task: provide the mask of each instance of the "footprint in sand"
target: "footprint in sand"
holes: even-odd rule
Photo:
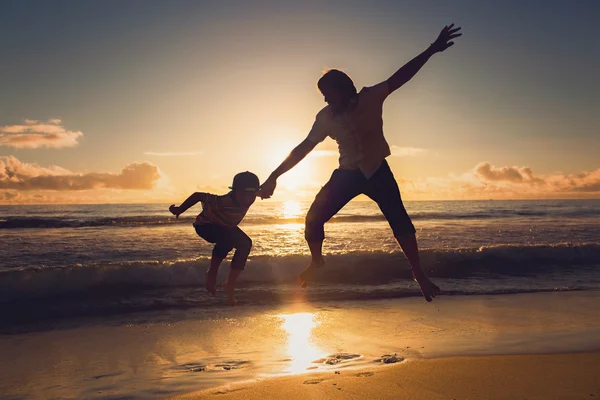
[[[335,365],[339,363],[346,362],[357,358],[361,358],[363,356],[359,354],[345,353],[336,353],[320,359],[312,361],[315,363],[323,363],[329,365]]]
[[[312,379],[304,381],[303,384],[318,384],[322,382],[323,380],[324,379],[320,379],[316,378],[318,379]]]
[[[398,355],[394,353],[395,354],[387,354],[383,355],[380,359],[375,360],[375,362],[387,364],[395,363],[404,361],[405,359],[404,357],[398,356]]]
[[[207,370],[207,365],[206,365],[199,363],[187,363],[175,367],[175,369],[180,371],[183,372],[202,372]]]
[[[360,372],[362,373],[358,373],[354,376],[361,377],[369,377],[374,375],[374,373],[372,372]]]

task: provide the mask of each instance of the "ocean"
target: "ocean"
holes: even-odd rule
[[[303,238],[303,218],[310,203],[257,201],[241,225],[255,244],[237,291],[238,307],[230,308],[222,291],[212,298],[203,287],[212,247],[199,238],[191,225],[200,206],[175,219],[168,214],[168,204],[0,206],[0,355],[0,397],[8,399],[160,399],[214,387],[220,393],[235,390],[236,384],[275,376],[315,372],[342,374],[420,358],[585,351],[599,350],[600,324],[597,317],[600,290],[600,200],[512,201],[449,201],[405,202],[417,230],[423,267],[444,294],[426,304],[410,274],[410,268],[374,202],[353,201],[326,225],[325,264],[307,290],[297,285],[296,276],[310,260]],[[227,260],[220,270],[220,281],[228,272]]]
[[[0,206],[0,313],[0,331],[24,330],[71,318],[142,312],[166,309],[209,308],[223,306],[223,298],[209,296],[203,288],[204,274],[209,262],[212,247],[197,236],[191,224],[200,209],[200,204],[176,220],[168,213],[168,204],[129,204],[125,205],[46,205]],[[416,227],[423,267],[446,295],[502,294],[553,291],[596,290],[600,288],[600,200],[547,200],[543,201],[429,201],[405,202]],[[408,265],[376,205],[368,201],[353,201],[326,225],[326,265],[305,295],[308,302],[419,296],[418,287],[411,279]],[[257,200],[240,226],[253,240],[253,249],[246,269],[241,276],[238,297],[239,306],[295,302],[297,289],[296,275],[309,261],[308,250],[303,238],[303,219],[311,202],[277,202]],[[228,266],[227,260],[221,267],[220,280],[224,279]]]

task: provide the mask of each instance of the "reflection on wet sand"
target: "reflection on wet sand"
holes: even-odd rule
[[[304,372],[311,366],[312,362],[324,356],[324,354],[314,343],[312,335],[312,331],[319,323],[315,318],[315,313],[306,312],[305,313],[283,314],[280,316],[283,320],[282,327],[288,335],[287,346],[287,350],[290,360],[290,364],[285,372],[295,374]]]

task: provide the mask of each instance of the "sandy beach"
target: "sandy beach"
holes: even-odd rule
[[[267,307],[210,308],[125,315],[99,319],[65,320],[43,330],[31,325],[29,332],[0,335],[1,399],[76,399],[85,398],[112,399],[256,398],[299,399],[310,398],[479,399],[550,399],[559,398],[586,399],[600,396],[600,324],[597,317],[600,291],[580,291],[502,295],[468,296],[446,296],[428,304],[420,298],[335,302],[316,305],[303,302]]]
[[[269,379],[249,384],[240,384],[174,397],[173,400],[187,400],[208,398],[249,400],[270,398],[283,399],[408,399],[412,400],[487,399],[594,399],[600,397],[600,352],[583,353],[468,357],[456,357],[425,360],[413,360],[388,367],[355,371],[319,373]]]

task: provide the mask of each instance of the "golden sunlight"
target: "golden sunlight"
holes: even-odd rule
[[[311,161],[303,160],[297,165],[278,179],[278,186],[291,191],[304,187],[310,184],[312,178],[311,173],[312,175]],[[269,143],[268,157],[264,160],[267,162],[270,169],[275,169],[288,156],[295,146],[300,143],[285,139],[281,139]]]
[[[300,204],[298,201],[288,200],[290,201],[285,201],[283,204],[283,208],[282,212],[283,216],[286,219],[297,218],[302,215],[301,214],[301,209]]]
[[[284,314],[280,316],[283,320],[282,326],[288,335],[288,354],[291,360],[288,372],[295,374],[305,372],[311,365],[313,361],[323,357],[325,354],[311,343],[312,330],[319,324],[315,320],[313,313],[297,313],[295,314]]]

